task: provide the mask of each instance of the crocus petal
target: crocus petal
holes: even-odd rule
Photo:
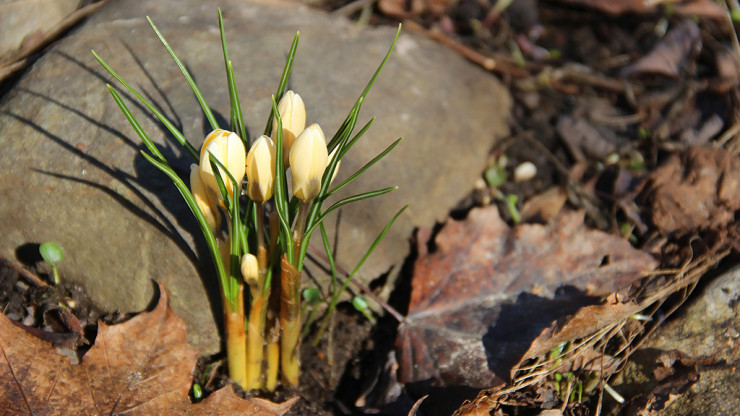
[[[241,182],[245,174],[246,154],[243,142],[236,133],[220,129],[216,129],[207,136],[201,149],[200,160],[200,170],[202,179],[209,191],[209,194],[214,198],[220,195],[217,182],[210,162],[209,153],[214,155],[226,168],[236,181]],[[233,196],[233,185],[224,172],[221,172],[221,177],[225,185],[230,196]]]
[[[303,101],[299,94],[294,93],[292,90],[288,90],[283,96],[277,106],[281,118],[283,137],[282,135],[284,163],[289,167],[289,154],[293,144],[298,136],[305,130],[306,116],[305,106]],[[276,139],[277,127],[277,121],[273,118],[272,138]]]
[[[295,196],[304,202],[310,201],[318,195],[321,187],[321,179],[327,164],[328,156],[324,134],[318,124],[312,124],[301,133],[296,139],[290,152],[290,162],[293,178],[293,192]]]
[[[263,135],[254,142],[247,156],[247,194],[253,201],[261,203],[270,199],[273,194],[273,189],[275,166],[275,146],[270,137]]]
[[[218,236],[217,232],[220,230],[220,213],[217,206],[211,202],[205,185],[201,177],[200,167],[197,164],[191,164],[190,182],[191,192],[198,206],[203,213],[207,221],[210,228],[214,235]]]

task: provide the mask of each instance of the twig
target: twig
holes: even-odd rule
[[[460,55],[485,69],[485,70],[509,75],[517,77],[526,77],[530,75],[528,70],[518,67],[512,63],[507,61],[503,56],[499,57],[486,56],[475,50],[453,39],[436,29],[427,29],[412,20],[406,20],[402,23],[406,29],[412,32],[422,34],[460,54]]]
[[[9,260],[4,258],[0,258],[0,262],[5,266],[12,268],[18,274],[25,278],[37,287],[45,287],[49,286],[48,284],[35,274],[16,264]]]

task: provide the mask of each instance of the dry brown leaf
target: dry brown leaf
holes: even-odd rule
[[[187,344],[184,322],[168,307],[169,296],[160,283],[160,299],[154,311],[142,313],[124,323],[110,326],[100,322],[95,344],[84,356],[80,365],[70,365],[68,359],[58,354],[51,345],[35,337],[5,316],[0,314],[0,407],[9,415],[81,415],[85,414],[134,415],[208,414],[217,410],[219,414],[238,414],[268,416],[284,414],[294,401],[277,404],[258,399],[243,400],[236,397],[230,388],[223,388],[198,404],[191,404],[188,395],[192,379],[191,373],[197,361],[197,350]]]
[[[567,199],[567,195],[564,189],[558,186],[554,186],[543,192],[527,200],[520,211],[520,213],[524,222],[548,222],[558,214],[564,206]]]
[[[601,329],[613,325],[640,311],[644,307],[632,301],[621,302],[616,293],[609,296],[603,304],[598,305],[586,306],[578,310],[574,315],[566,317],[559,322],[555,322],[538,336],[524,355],[521,361],[517,366],[527,359],[543,356],[563,343],[583,338],[595,333]]]
[[[650,221],[666,236],[674,233],[689,234],[702,230],[722,229],[735,220],[735,212],[740,209],[740,157],[720,148],[699,147],[690,149],[672,157],[661,167],[657,169],[648,176],[638,199]]]
[[[697,24],[690,19],[686,19],[678,25],[670,30],[666,35],[650,52],[622,71],[622,76],[660,75],[672,78],[678,78],[683,68],[688,67],[690,63],[702,48],[701,33]]]
[[[534,340],[557,319],[572,314],[582,307],[600,303],[596,296],[608,294],[626,286],[645,271],[655,268],[657,262],[649,255],[633,248],[623,239],[584,226],[582,212],[563,212],[548,225],[524,224],[511,228],[500,219],[497,209],[493,206],[473,210],[465,221],[450,220],[436,237],[436,251],[420,256],[415,265],[408,317],[401,325],[396,345],[400,351],[400,379],[405,382],[428,380],[445,385],[455,384],[476,387],[491,387],[495,377],[508,377],[512,366],[519,362]]]

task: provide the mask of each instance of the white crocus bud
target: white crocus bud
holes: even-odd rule
[[[203,213],[208,223],[210,228],[214,235],[218,236],[217,232],[220,230],[220,224],[221,218],[218,210],[218,206],[210,201],[206,187],[201,177],[200,167],[197,164],[191,164],[190,183],[191,191],[198,206]]]
[[[270,137],[263,135],[254,142],[247,156],[246,169],[247,181],[247,195],[255,202],[262,203],[270,199],[273,194],[273,189],[275,166],[275,146]]]
[[[321,187],[321,180],[327,164],[328,158],[328,153],[324,135],[318,124],[312,124],[301,133],[296,139],[290,151],[290,163],[293,179],[293,192],[296,197],[304,202],[308,202],[317,196]]]
[[[259,271],[258,259],[254,254],[246,253],[242,258],[240,268],[240,270],[245,281],[250,287],[256,287],[258,283]]]
[[[299,94],[294,93],[292,90],[288,90],[283,96],[277,106],[281,118],[283,135],[282,134],[283,148],[283,153],[285,166],[287,169],[289,162],[289,156],[292,145],[305,128],[306,120],[305,104]],[[272,128],[272,138],[276,139],[277,135],[277,121],[274,117]]]
[[[201,149],[200,158],[200,172],[202,180],[208,189],[211,196],[220,202],[220,194],[217,182],[210,162],[209,153],[211,154],[224,165],[229,172],[240,185],[245,174],[246,154],[243,142],[236,133],[220,129],[217,129],[208,134]],[[233,196],[233,185],[229,179],[225,172],[221,172],[221,178],[227,189],[229,196]]]

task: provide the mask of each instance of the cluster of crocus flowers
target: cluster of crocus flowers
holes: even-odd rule
[[[362,103],[388,59],[400,33],[399,27],[390,49],[328,145],[319,125],[306,126],[305,106],[299,94],[286,90],[300,35],[294,36],[265,128],[265,134],[250,142],[245,126],[232,62],[228,56],[222,15],[219,10],[219,25],[230,100],[231,131],[223,130],[189,72],[151,20],[150,25],[181,71],[199,102],[205,118],[212,128],[199,151],[190,143],[182,132],[94,52],[97,61],[150,111],[169,131],[195,163],[191,167],[189,188],[133,115],[115,88],[108,85],[108,90],[146,147],[141,153],[146,160],[171,179],[195,217],[202,232],[220,284],[223,305],[226,352],[230,378],[246,390],[260,389],[275,390],[279,372],[285,385],[298,385],[301,324],[301,276],[311,234],[320,226],[328,215],[343,205],[391,192],[394,187],[369,191],[343,198],[322,210],[322,205],[328,197],[351,182],[395,147],[399,139],[334,189],[328,188],[339,168],[340,159],[365,132],[372,120],[353,136]],[[341,288],[336,288],[316,340],[325,328],[334,306],[351,278],[351,274]],[[326,241],[324,247],[331,262],[332,251]],[[376,246],[376,240],[358,266]],[[381,238],[403,208],[381,234]],[[287,178],[289,169],[293,180]]]
[[[269,322],[267,310],[271,291],[266,278],[271,267],[269,253],[283,248],[274,243],[268,245],[265,241],[264,206],[273,196],[276,185],[276,144],[272,137],[263,135],[254,140],[247,153],[244,142],[236,133],[217,128],[206,136],[200,152],[200,163],[191,165],[191,191],[198,206],[204,215],[221,248],[225,265],[234,254],[229,235],[221,231],[224,214],[229,221],[228,204],[224,202],[224,197],[237,204],[242,192],[254,203],[256,246],[241,255],[238,272],[249,290],[249,315],[241,305],[233,305],[226,313],[227,329],[231,320],[233,331],[239,331],[239,322],[246,322],[246,333],[241,336],[227,336],[227,351],[229,356],[231,377],[246,389],[268,388],[274,389],[274,382],[264,380],[275,380],[277,369],[263,363],[265,355],[279,349],[269,344],[277,340],[265,340],[266,328],[276,327],[278,311],[273,311],[274,322]],[[293,194],[300,202],[292,229],[292,244],[298,247],[305,231],[306,220],[312,201],[320,194],[324,172],[333,155],[329,155],[324,134],[318,124],[306,125],[305,107],[300,95],[288,90],[277,105],[281,124],[274,119],[272,135],[277,136],[277,125],[282,124],[283,168],[291,170]],[[289,272],[281,271],[282,298],[280,302],[280,353],[284,380],[291,385],[297,384],[298,366],[297,354],[300,324],[300,268],[289,263]],[[246,370],[231,369],[232,365],[243,366]],[[227,228],[230,234],[234,226],[230,221]],[[277,358],[268,356],[267,362],[275,362]],[[273,373],[261,376],[264,368]],[[239,288],[239,298],[243,300],[243,289]],[[236,359],[236,355],[245,355],[245,359]],[[280,255],[282,264],[286,256]],[[225,190],[219,188],[219,181]]]

